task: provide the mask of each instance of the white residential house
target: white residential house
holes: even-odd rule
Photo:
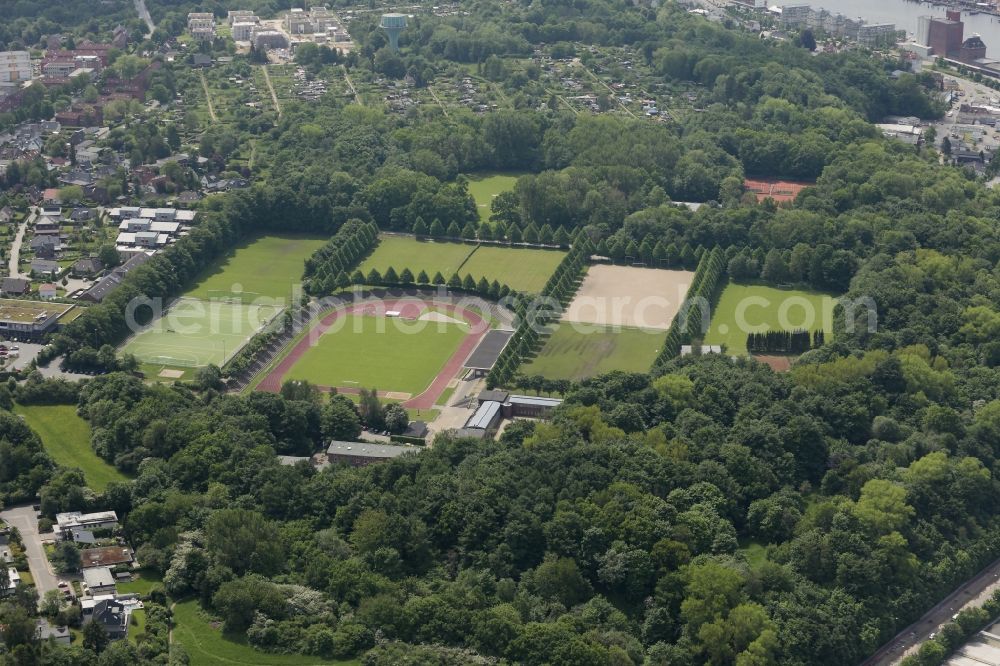
[[[8,584],[4,594],[12,594],[21,582],[20,574],[14,567],[8,567]]]
[[[135,233],[143,231],[149,231],[152,223],[151,220],[140,218],[132,218],[122,222],[119,226],[119,230],[124,232]]]
[[[117,514],[113,511],[99,512],[84,514],[78,512],[72,512],[60,513],[56,515],[56,524],[54,530],[56,534],[61,536],[65,539],[75,539],[77,533],[84,531],[91,531],[99,529],[114,529],[118,524]]]

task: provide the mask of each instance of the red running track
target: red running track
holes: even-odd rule
[[[406,408],[427,409],[433,407],[452,379],[456,376],[466,360],[488,330],[482,317],[475,312],[447,303],[414,299],[391,301],[379,301],[354,304],[329,313],[302,338],[264,379],[256,389],[275,393],[280,390],[282,379],[301,358],[317,338],[331,328],[339,317],[352,314],[368,314],[385,316],[387,311],[397,311],[401,317],[415,319],[431,306],[464,319],[470,324],[470,332],[424,392],[402,403]]]

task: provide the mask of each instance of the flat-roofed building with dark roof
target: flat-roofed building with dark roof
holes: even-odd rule
[[[419,452],[422,448],[410,446],[378,444],[365,442],[348,442],[335,440],[331,442],[327,450],[327,457],[330,463],[341,462],[346,462],[351,465],[357,467],[393,459],[407,453]]]
[[[513,335],[514,331],[494,329],[487,332],[480,342],[470,355],[464,364],[464,368],[471,371],[474,376],[483,376],[489,372],[496,363],[501,353]]]
[[[493,401],[501,403],[501,404],[506,403],[509,396],[509,392],[498,389],[485,389],[480,392],[477,398],[478,404],[481,405],[486,402]]]
[[[409,438],[422,439],[426,438],[429,432],[429,429],[426,422],[420,420],[410,421],[406,429],[401,435]]]

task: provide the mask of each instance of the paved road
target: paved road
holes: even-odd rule
[[[1000,558],[960,586],[926,613],[920,619],[904,629],[862,664],[862,666],[889,666],[901,662],[904,657],[916,653],[922,643],[948,623],[955,614],[967,607],[971,608],[981,606],[1000,586]]]
[[[13,277],[26,277],[19,271],[19,264],[20,252],[28,223],[33,220],[36,212],[32,211],[19,226],[15,237],[11,246],[8,267],[8,276]]]
[[[40,598],[44,597],[45,591],[58,589],[58,580],[52,570],[44,551],[38,531],[37,519],[31,505],[9,508],[0,513],[0,517],[10,525],[16,527],[20,532],[27,557],[30,571],[34,580],[37,592]]]
[[[144,0],[134,0],[134,5],[139,16],[146,24],[149,30],[151,35],[155,29],[155,25],[151,17],[145,4]]]
[[[24,342],[19,342],[18,358],[13,360],[10,367],[13,369],[22,370],[28,367],[33,360],[37,357],[44,345]],[[37,368],[44,378],[60,378],[72,381],[89,378],[89,375],[60,370],[60,364],[63,360],[62,357],[55,358],[46,366],[41,366]]]

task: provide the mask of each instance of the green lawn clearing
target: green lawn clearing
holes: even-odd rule
[[[491,204],[494,197],[503,192],[513,190],[517,180],[523,174],[515,173],[483,173],[468,175],[469,185],[469,191],[476,203],[479,214],[481,220],[488,220],[491,213]]]
[[[214,364],[221,367],[252,337],[278,316],[282,310],[272,305],[259,305],[181,298],[173,303],[163,316],[127,340],[120,352],[134,355],[139,361],[148,366],[164,366],[180,368],[192,368]]]
[[[162,578],[154,572],[149,570],[141,570],[138,572],[133,573],[133,580],[129,582],[118,582],[116,585],[117,591],[121,594],[138,594],[141,596],[148,595],[152,589],[162,585]]]
[[[312,236],[262,236],[242,242],[234,251],[207,269],[185,296],[203,299],[215,298],[233,292],[236,285],[248,296],[257,295],[274,298],[288,299],[293,286],[301,283],[304,270],[304,261],[325,244],[326,239]]]
[[[532,293],[539,293],[564,257],[566,252],[554,250],[531,249],[484,245],[479,247],[462,268],[461,275],[469,273],[477,280],[483,276],[490,280],[497,280],[515,290]]]
[[[349,315],[337,319],[335,326],[320,337],[317,344],[309,349],[291,369],[285,379],[307,380],[320,386],[371,388],[386,391],[409,393],[414,396],[425,390],[457,348],[470,329],[466,325]]]
[[[135,610],[130,614],[129,625],[128,640],[135,645],[138,641],[138,637],[145,631],[146,625],[146,615],[145,610]]]
[[[456,242],[418,240],[409,236],[383,236],[373,254],[364,261],[359,268],[365,276],[373,268],[384,274],[390,266],[398,273],[408,267],[415,277],[423,270],[431,280],[438,271],[447,281],[455,271],[462,277],[470,273],[477,281],[482,277],[505,284],[516,290],[539,293],[566,253],[561,251],[484,245],[478,246]]]
[[[447,406],[449,401],[457,388],[453,386],[451,386],[446,388],[442,394],[438,398],[437,404],[443,406]]]
[[[541,375],[549,379],[579,380],[616,370],[632,372],[648,372],[665,338],[664,331],[651,331],[634,328],[602,328],[591,326],[579,331],[567,323],[559,324],[536,357],[520,369],[523,375]]]
[[[39,435],[47,451],[58,464],[68,467],[77,467],[82,470],[88,486],[98,492],[103,492],[111,481],[126,481],[127,477],[114,467],[99,457],[91,447],[91,433],[89,423],[77,415],[75,405],[34,405],[30,406],[16,405],[14,412],[23,417],[27,425]]]
[[[390,266],[398,273],[408,267],[416,278],[423,269],[431,280],[438,271],[447,280],[462,265],[477,246],[454,242],[418,240],[409,236],[382,236],[374,252],[358,267],[365,276],[373,268],[384,274]]]
[[[189,600],[175,604],[174,612],[175,627],[173,633],[174,640],[183,646],[190,658],[190,666],[218,666],[226,664],[264,666],[306,666],[327,665],[354,666],[360,664],[358,660],[343,661],[325,660],[321,658],[295,654],[274,654],[258,651],[246,643],[245,636],[224,634],[221,630],[220,623],[212,622],[199,608],[196,600]]]
[[[746,339],[751,327],[764,326],[766,330],[788,330],[807,329],[811,331],[822,329],[828,342],[833,338],[832,319],[835,297],[821,292],[777,288],[759,285],[744,285],[730,282],[725,288],[713,313],[709,330],[704,339],[704,345],[724,345],[727,354],[747,354]]]

